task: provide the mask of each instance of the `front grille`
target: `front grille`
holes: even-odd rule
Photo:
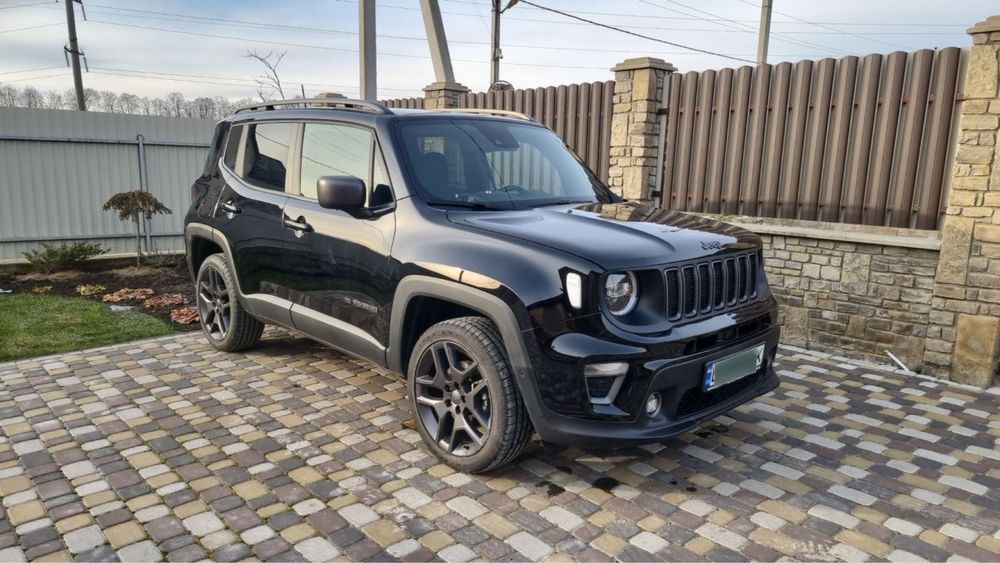
[[[757,283],[759,260],[757,253],[747,253],[691,264],[664,269],[666,295],[665,301],[668,320],[678,320],[712,313],[747,302],[757,296]]]

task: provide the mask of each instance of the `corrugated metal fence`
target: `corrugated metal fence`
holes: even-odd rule
[[[964,52],[957,48],[844,58],[686,73],[671,75],[664,102],[667,127],[661,188],[662,206],[676,210],[934,229],[943,213],[949,159]]]
[[[524,113],[555,131],[580,158],[603,180],[607,181],[608,175],[614,80],[597,82],[480,93],[469,93],[459,96],[459,107],[499,109]],[[424,98],[403,98],[383,101],[391,107],[417,109],[424,108]]]
[[[155,252],[183,249],[182,224],[189,202],[191,183],[202,172],[215,121],[56,110],[0,108],[0,259],[20,259],[24,250],[37,247],[44,241],[95,240],[115,252],[128,252],[134,249],[132,224],[119,221],[116,214],[100,210],[103,204],[113,193],[142,188],[152,193],[174,211],[171,215],[154,217],[143,232],[146,248]]]

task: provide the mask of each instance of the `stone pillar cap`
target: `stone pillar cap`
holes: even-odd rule
[[[989,16],[986,20],[979,22],[972,27],[967,29],[967,33],[971,35],[996,32],[1000,32],[1000,15]]]
[[[471,90],[458,82],[445,82],[434,82],[423,88],[423,91],[427,92],[432,91],[440,91],[444,90],[462,92],[468,92]]]
[[[638,57],[628,59],[618,64],[610,70],[615,71],[623,71],[645,69],[654,69],[672,72],[678,70],[672,64],[667,62],[662,59],[653,57]]]

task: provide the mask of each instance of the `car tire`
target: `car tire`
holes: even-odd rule
[[[242,306],[238,298],[234,276],[224,255],[214,254],[205,259],[198,271],[195,286],[197,305],[201,327],[209,342],[217,349],[229,352],[234,352],[247,349],[258,343],[263,332],[264,324],[249,314]]]
[[[435,455],[454,469],[468,473],[481,473],[509,464],[523,452],[533,433],[533,427],[516,384],[498,329],[492,321],[481,317],[462,317],[441,322],[432,326],[421,336],[412,352],[407,372],[407,383],[411,411],[423,440]]]

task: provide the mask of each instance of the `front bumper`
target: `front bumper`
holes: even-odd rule
[[[765,331],[706,352],[670,361],[651,359],[644,362],[642,368],[652,373],[641,395],[642,403],[651,393],[658,392],[662,398],[662,405],[658,412],[649,417],[642,410],[630,420],[603,420],[565,415],[553,411],[540,400],[538,393],[522,393],[536,429],[544,441],[567,446],[603,450],[660,441],[692,429],[703,421],[724,413],[776,388],[780,383],[774,371],[774,359],[778,344],[780,329],[772,325]],[[765,347],[765,362],[757,373],[711,391],[702,391],[705,363],[763,343]]]

